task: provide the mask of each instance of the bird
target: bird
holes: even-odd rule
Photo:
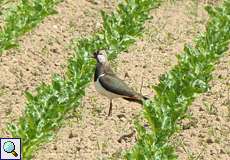
[[[122,98],[129,101],[136,102],[140,104],[143,104],[143,100],[146,100],[150,98],[148,98],[139,93],[138,93],[131,88],[121,79],[114,73],[108,61],[107,56],[105,52],[98,51],[94,52],[92,58],[96,59],[96,64],[94,76],[94,82],[96,90],[97,91],[102,95],[106,97],[110,100],[110,105],[108,114],[108,118],[112,113],[112,100],[116,98]]]

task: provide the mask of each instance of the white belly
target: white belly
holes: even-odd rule
[[[110,99],[122,97],[121,95],[115,94],[111,92],[108,91],[102,87],[98,79],[95,83],[95,87],[98,92],[103,95],[109,98]]]

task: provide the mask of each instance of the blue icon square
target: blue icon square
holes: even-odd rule
[[[20,138],[0,138],[0,160],[21,160],[22,158],[21,153],[22,149],[21,140]]]

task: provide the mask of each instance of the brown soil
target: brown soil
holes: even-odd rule
[[[117,6],[117,1],[81,0],[76,1],[72,0],[68,0],[61,3],[56,7],[59,14],[49,17],[32,32],[21,38],[20,43],[20,48],[9,51],[3,54],[0,58],[0,136],[9,136],[5,129],[6,123],[17,120],[24,110],[25,102],[24,91],[27,90],[33,91],[42,81],[49,83],[51,79],[51,75],[55,73],[64,74],[68,57],[72,56],[72,51],[69,47],[71,39],[75,37],[78,38],[86,36],[99,29],[101,26],[100,9],[111,11]],[[119,143],[117,140],[123,135],[130,133],[133,129],[133,121],[140,116],[141,106],[121,99],[114,100],[113,105],[113,113],[112,117],[106,118],[108,111],[109,103],[108,99],[99,95],[95,90],[93,83],[87,89],[86,94],[80,107],[66,118],[65,125],[61,128],[53,141],[45,145],[39,150],[34,159],[38,160],[49,159],[72,160],[121,159],[121,154],[135,143],[135,138],[133,137]],[[204,10],[204,2],[199,2],[197,8],[193,0],[174,2],[166,2],[158,9],[151,11],[153,19],[146,23],[146,28],[144,32],[144,36],[135,43],[128,51],[123,53],[115,60],[114,67],[119,77],[125,79],[128,84],[139,92],[143,78],[142,94],[153,96],[151,89],[151,85],[158,83],[158,76],[169,70],[177,63],[176,55],[182,51],[184,43],[191,42],[198,33],[203,31],[207,20],[207,15]],[[216,67],[211,84],[212,88],[209,92],[196,99],[188,113],[191,116],[182,122],[183,130],[176,136],[174,144],[177,146],[177,152],[179,159],[188,160],[194,159],[211,160],[228,160],[230,156],[230,126],[229,122],[230,118],[230,75],[230,64],[229,66],[230,57],[229,52],[226,55]]]

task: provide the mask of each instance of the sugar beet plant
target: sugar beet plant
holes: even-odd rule
[[[0,17],[5,14],[6,14],[7,11],[11,8],[15,6],[16,6],[17,2],[17,0],[13,1],[14,0],[0,0]]]
[[[210,19],[206,27],[206,32],[200,35],[195,41],[195,46],[185,45],[183,54],[178,56],[178,63],[172,70],[160,77],[160,83],[156,86],[153,87],[156,92],[156,95],[153,100],[145,103],[144,111],[144,115],[150,125],[149,129],[144,128],[137,122],[138,140],[136,144],[126,155],[126,159],[133,160],[169,160],[178,159],[174,152],[174,148],[170,144],[170,136],[178,130],[177,121],[182,119],[185,115],[188,107],[199,94],[205,92],[209,89],[208,82],[212,79],[211,73],[214,69],[214,66],[218,59],[227,51],[230,38],[230,0],[226,0],[222,7],[206,7],[207,12],[209,13]]]
[[[1,31],[0,29],[0,55],[1,55],[3,51],[14,47],[17,46],[17,38],[29,31],[37,25],[46,17],[57,12],[54,10],[54,6],[62,0],[21,0],[17,6],[10,9],[8,10],[10,10],[5,16],[5,25]]]
[[[33,153],[38,149],[40,145],[52,139],[58,129],[61,125],[67,112],[79,106],[81,99],[85,93],[85,88],[92,78],[94,65],[94,61],[89,59],[89,55],[98,50],[103,49],[107,49],[110,54],[109,59],[115,58],[118,53],[127,49],[127,47],[134,43],[136,37],[141,35],[144,23],[149,17],[149,11],[160,4],[158,0],[127,0],[117,6],[117,11],[109,15],[102,11],[103,23],[103,27],[100,33],[95,33],[92,37],[73,41],[73,48],[75,52],[72,58],[69,59],[67,72],[64,78],[58,75],[53,76],[52,83],[51,85],[43,84],[36,89],[36,94],[26,93],[27,103],[25,107],[25,111],[23,115],[16,124],[9,124],[9,130],[13,137],[18,137],[22,138],[23,150],[23,159],[30,159],[33,157]]]

